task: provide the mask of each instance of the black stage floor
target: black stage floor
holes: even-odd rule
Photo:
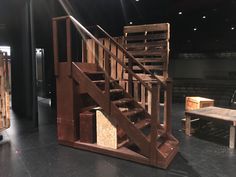
[[[181,141],[180,151],[173,162],[167,170],[163,170],[141,165],[127,161],[97,154],[79,150],[63,146],[57,144],[56,136],[55,113],[49,107],[46,100],[39,100],[39,113],[40,125],[38,130],[33,128],[31,122],[21,119],[12,113],[12,125],[9,130],[2,132],[4,139],[0,144],[0,177],[200,177],[236,177],[236,150],[230,150],[227,146],[227,136],[222,139],[214,138],[214,133],[211,138],[206,138],[207,130],[198,136],[186,137],[181,130],[181,119],[185,110],[183,104],[173,104],[173,127],[174,135]]]

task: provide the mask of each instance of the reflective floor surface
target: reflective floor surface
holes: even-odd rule
[[[51,110],[47,101],[42,99],[39,102],[39,129],[34,129],[31,122],[27,121],[12,113],[12,125],[10,129],[2,133],[4,139],[0,144],[0,177],[201,177],[232,177],[236,176],[236,150],[230,150],[227,146],[227,136],[219,141],[213,138],[207,138],[203,135],[188,137],[181,131],[181,119],[184,115],[184,108],[183,104],[173,104],[173,129],[174,135],[181,141],[180,151],[167,171],[142,165],[127,161],[106,156],[79,150],[59,145],[56,138],[56,127],[55,112]]]

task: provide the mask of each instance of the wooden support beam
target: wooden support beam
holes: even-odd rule
[[[66,32],[67,48],[67,60],[69,69],[68,70],[68,75],[71,76],[72,68],[72,56],[71,41],[71,22],[70,18],[67,18],[66,21]]]
[[[159,107],[159,103],[158,92],[160,91],[158,86],[157,83],[153,83],[152,86],[152,92],[151,109],[151,135],[150,152],[150,164],[157,164],[157,151],[156,147],[157,141],[157,127],[159,118],[159,114],[158,111],[160,110],[156,108]]]
[[[171,117],[172,111],[172,81],[169,79],[168,78],[166,82],[167,86],[164,94],[165,99],[164,104],[164,125],[166,133],[170,134],[172,130],[171,119],[173,118]]]
[[[59,63],[58,59],[59,61],[58,46],[58,36],[57,21],[55,20],[54,19],[52,23],[53,29],[53,41],[54,57],[54,72],[55,76],[58,76],[59,72],[59,70],[58,72],[59,66],[58,67]]]

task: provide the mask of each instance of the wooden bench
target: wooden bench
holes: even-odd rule
[[[223,108],[215,107],[205,107],[207,108],[196,109],[198,110],[187,111],[185,112],[186,120],[186,129],[185,133],[189,136],[191,136],[191,119],[199,118],[200,119],[204,119],[212,121],[224,122],[230,125],[229,143],[229,147],[233,149],[235,148],[235,142],[236,124],[236,110],[227,109]]]

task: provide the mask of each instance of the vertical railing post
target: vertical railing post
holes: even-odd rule
[[[87,39],[82,39],[82,63],[87,63],[87,45],[85,40]]]
[[[106,111],[107,113],[109,117],[110,115],[110,80],[109,78],[111,70],[110,61],[110,57],[108,53],[106,51],[105,54],[105,72],[106,70],[105,77],[105,94],[106,104],[107,104],[105,112]]]
[[[58,69],[59,61],[57,60],[59,60],[58,56],[59,58],[58,54],[59,56],[58,51],[58,36],[57,21],[55,20],[54,19],[52,23],[53,27],[53,43],[54,59],[54,72],[55,76],[58,76],[59,72]]]
[[[151,131],[150,148],[150,163],[154,165],[157,163],[157,151],[156,147],[157,139],[157,127],[159,123],[160,119],[159,114],[160,116],[160,104],[159,100],[160,94],[160,87],[157,82],[154,82],[153,81],[151,89],[152,88],[151,94],[152,92],[151,103]]]
[[[132,97],[133,95],[133,78],[131,74],[129,72],[128,75],[128,92]],[[129,57],[128,62],[128,66],[131,71],[133,70],[133,62]]]
[[[67,48],[67,58],[68,68],[69,66],[68,71],[68,75],[71,76],[72,70],[72,56],[71,41],[71,21],[69,17],[67,18],[66,19],[66,32]]]
[[[99,65],[99,47],[97,43],[95,43],[95,63],[98,68]]]
[[[166,86],[167,84],[166,89],[164,95],[164,100],[165,98],[164,105],[164,127],[167,134],[170,134],[171,132],[172,127],[171,123],[172,109],[172,80],[169,79],[169,77],[166,81]]]

